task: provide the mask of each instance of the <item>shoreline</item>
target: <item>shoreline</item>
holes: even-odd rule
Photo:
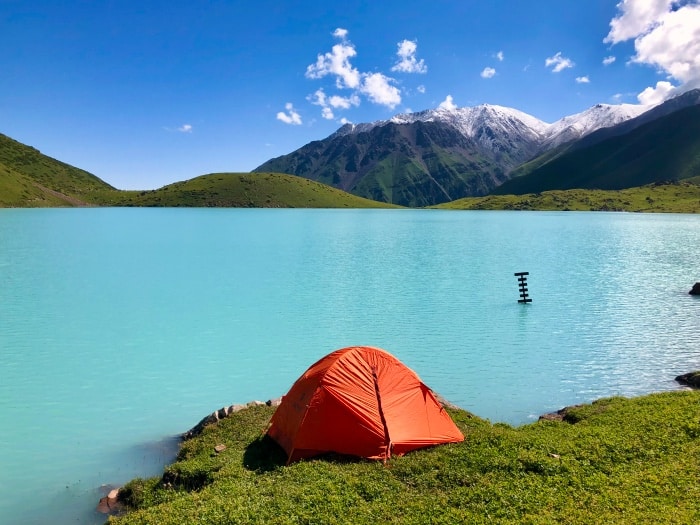
[[[207,426],[214,424],[234,414],[247,409],[261,406],[278,407],[283,397],[279,397],[265,401],[253,400],[243,404],[235,404],[223,407],[207,415],[191,428],[185,432],[176,436],[183,443],[200,435]],[[106,484],[102,486],[111,490],[99,500],[96,510],[102,514],[118,516],[126,512],[125,505],[119,500],[122,487]],[[593,403],[598,400],[594,400],[588,403],[566,406],[556,411],[541,414],[536,421],[516,426],[526,426],[542,421],[568,421],[567,417],[572,411]],[[679,390],[700,390],[700,370],[677,375],[674,379],[679,385]],[[453,409],[469,412],[436,394],[437,398],[443,406]],[[226,448],[223,444],[215,449],[216,454],[223,452]],[[648,392],[650,393],[632,397],[641,397],[661,392]]]

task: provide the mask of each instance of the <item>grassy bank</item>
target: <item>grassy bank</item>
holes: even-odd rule
[[[631,399],[610,398],[570,410],[564,421],[543,421],[519,427],[490,423],[463,411],[450,411],[466,438],[463,443],[419,451],[393,459],[385,466],[378,462],[326,458],[284,466],[284,453],[272,442],[261,435],[275,408],[255,406],[207,428],[201,436],[184,443],[177,461],[166,469],[163,478],[131,481],[121,493],[133,510],[122,518],[109,518],[113,524],[337,523],[582,523],[697,523],[700,519],[700,391],[676,391]],[[214,446],[225,444],[225,451],[216,454]]]
[[[484,197],[466,198],[435,206],[441,209],[476,210],[530,210],[553,211],[614,211],[660,213],[700,213],[700,186],[694,183],[685,182],[681,183],[656,184],[622,190],[561,190],[522,195],[492,195]]]

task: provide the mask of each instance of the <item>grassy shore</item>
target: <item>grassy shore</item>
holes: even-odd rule
[[[463,443],[432,448],[393,458],[387,463],[328,457],[284,466],[284,452],[262,433],[275,408],[251,407],[207,428],[200,436],[184,443],[176,462],[166,468],[162,478],[132,480],[122,491],[120,497],[131,509],[125,516],[109,518],[112,525],[196,523],[219,524],[393,523],[397,524],[460,523],[690,524],[700,522],[700,391],[675,391],[629,399],[614,397],[569,410],[563,421],[542,421],[518,427],[491,423],[459,409],[449,411],[466,438]],[[219,444],[227,448],[218,454],[214,449]]]
[[[492,195],[483,197],[465,198],[439,205],[433,208],[464,210],[530,210],[553,211],[614,211],[656,213],[700,213],[700,185],[688,182],[679,183],[654,184],[641,187],[618,190],[583,190],[579,189],[547,191],[541,193],[521,195]]]

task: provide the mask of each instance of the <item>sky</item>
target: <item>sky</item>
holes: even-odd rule
[[[344,124],[390,119],[395,114],[441,107],[464,107],[487,103],[516,108],[549,123],[599,103],[655,104],[700,85],[700,0],[519,0],[345,1],[103,0],[0,0],[0,132],[68,164],[84,169],[119,189],[154,189],[211,172],[249,172],[266,161],[328,136]]]

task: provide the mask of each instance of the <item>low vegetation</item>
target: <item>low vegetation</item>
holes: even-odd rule
[[[184,443],[175,463],[167,467],[162,478],[132,480],[122,491],[120,497],[131,509],[125,516],[109,518],[113,525],[202,523],[207,524],[393,523],[397,524],[454,523],[562,523],[579,524],[697,523],[700,518],[700,391],[676,391],[629,399],[614,397],[567,410],[563,421],[542,421],[519,427],[490,423],[459,409],[449,412],[466,437],[463,443],[420,450],[386,463],[328,457],[284,466],[285,453],[262,433],[274,409],[266,406],[249,408],[206,428],[200,436]],[[218,454],[213,448],[219,444],[227,447]]]
[[[362,198],[323,184],[294,176],[276,173],[219,173],[201,176],[193,179],[168,185],[157,190],[137,192],[125,192],[115,197],[111,204],[116,206],[221,207],[296,208],[397,208],[395,206]]]
[[[441,209],[480,210],[534,210],[557,211],[614,211],[637,212],[700,213],[700,186],[691,182],[655,184],[622,190],[559,190],[523,195],[493,195],[475,198],[465,198],[433,207]]]

